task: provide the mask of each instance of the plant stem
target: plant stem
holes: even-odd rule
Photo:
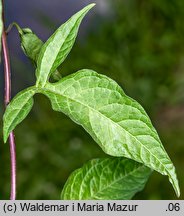
[[[7,41],[7,36],[5,30],[5,23],[4,12],[4,8],[3,10],[2,18],[3,22],[2,43],[2,50],[4,59],[4,72],[5,86],[4,101],[5,107],[7,106],[10,101],[11,97],[11,74],[10,63],[8,46]],[[11,193],[10,198],[11,200],[15,200],[16,198],[16,152],[14,136],[13,132],[11,132],[9,138],[10,149],[11,165]],[[2,0],[2,4],[4,7],[4,1]]]

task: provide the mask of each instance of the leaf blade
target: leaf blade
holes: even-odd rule
[[[65,59],[69,53],[72,48],[76,38],[80,24],[82,20],[86,14],[95,4],[90,4],[74,15],[66,22],[57,29],[55,33],[51,36],[43,46],[38,57],[38,61],[37,64],[38,66],[36,72],[37,82],[36,86],[44,86],[49,77]]]
[[[30,28],[20,28],[20,26],[16,23],[11,24],[14,25],[15,25],[18,30],[20,38],[21,46],[22,49],[24,53],[30,60],[35,67],[37,67],[37,62],[39,54],[44,43],[40,39]],[[55,81],[57,81],[61,79],[62,77],[59,71],[57,70],[51,74],[51,78]]]
[[[36,92],[35,87],[30,87],[18,93],[9,104],[6,109],[3,118],[3,132],[4,142],[6,142],[8,137],[10,133],[19,123],[23,121],[30,111],[33,105],[33,98],[32,98],[35,93]]]
[[[169,179],[173,186],[177,195],[179,196],[179,187],[174,165],[167,154],[159,138],[159,137],[148,116],[140,104],[139,104],[134,100],[125,95],[122,89],[111,79],[90,70],[83,70],[63,79],[59,82],[54,84],[48,84],[40,91],[51,99],[52,109],[62,112],[69,116],[72,120],[83,127],[101,147],[105,153],[114,156],[130,158],[147,166],[159,172],[164,175],[168,175]]]
[[[135,194],[143,189],[152,171],[148,168],[141,164],[134,161],[123,158],[109,158],[107,159],[94,159],[88,162],[81,168],[73,172],[69,177],[67,181],[64,186],[63,190],[61,194],[61,199],[68,200],[124,200],[131,199]]]

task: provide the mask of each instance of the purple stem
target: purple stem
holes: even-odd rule
[[[2,42],[2,49],[4,60],[4,70],[5,86],[4,101],[5,107],[9,104],[11,97],[11,74],[10,63],[8,46],[7,41],[7,36],[5,32],[5,26],[4,11],[2,17],[3,23]],[[10,200],[15,200],[16,198],[16,152],[14,136],[13,132],[11,132],[9,138],[10,149],[11,165],[11,191]],[[4,1],[2,0],[2,4],[4,7]]]

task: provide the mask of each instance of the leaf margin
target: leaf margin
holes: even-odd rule
[[[42,47],[40,52],[38,56],[36,74],[37,81],[36,82],[36,86],[39,87],[43,87],[46,83],[52,73],[56,70],[58,66],[62,64],[62,63],[66,58],[71,50],[74,44],[80,25],[81,22],[84,17],[91,8],[95,6],[95,3],[91,3],[79,11],[75,14],[58,28],[49,38],[44,44]],[[49,70],[45,65],[48,61],[48,53],[51,52],[52,54],[52,58],[54,57],[53,55],[53,51],[54,47],[59,49],[56,51],[55,56],[56,54],[55,59],[52,59],[52,63],[49,67]],[[72,35],[70,34],[75,27],[74,37],[70,40],[71,45],[66,48],[64,48],[66,44],[67,42],[68,44],[67,38]],[[57,36],[61,34],[62,36],[65,35],[65,38],[61,40],[59,47],[56,42]],[[69,33],[68,31],[70,30],[66,29],[63,29],[67,26],[71,25],[72,21],[74,24],[71,28]],[[49,61],[51,61],[51,57],[49,57]],[[54,46],[53,45],[54,42]]]
[[[16,126],[24,120],[31,110],[34,102],[33,100],[33,96],[36,92],[37,91],[35,87],[34,86],[25,89],[17,94],[11,101],[8,105],[3,116],[3,137],[4,143],[6,143],[10,133],[13,131]],[[21,103],[19,108],[15,108],[17,103],[23,98],[24,98],[25,94],[28,94],[28,99],[24,101],[24,102],[22,105]],[[16,114],[13,119],[12,117],[12,112],[13,110],[17,110]],[[25,109],[25,106],[27,110],[23,114],[23,109]],[[21,117],[20,118],[17,116],[21,115]],[[9,118],[13,120],[9,121]]]
[[[169,178],[169,180],[173,186],[178,197],[179,195],[180,197],[180,191],[178,181],[176,174],[175,168],[172,162],[164,148],[162,144],[158,135],[158,134],[153,126],[149,117],[142,106],[136,101],[128,96],[123,92],[123,96],[127,97],[129,99],[135,103],[139,106],[141,110],[149,121],[149,123],[153,129],[153,132],[156,133],[157,139],[158,142],[160,147],[160,151],[159,154],[163,155],[161,156],[165,155],[164,160],[167,160],[167,163],[164,165],[156,156],[155,158],[160,165],[159,164],[158,168],[156,164],[150,165],[139,159],[139,160],[136,159],[135,156],[131,157],[127,157],[129,158],[137,161],[138,162],[142,163],[147,166],[159,172],[163,175],[167,175]],[[62,83],[62,82],[66,81],[68,77],[73,77],[83,71],[92,71],[92,72],[97,74],[97,76],[100,76],[101,75],[97,73],[92,70],[86,69],[84,69],[66,77],[59,82],[53,84],[47,83],[45,87],[42,89],[40,93],[45,94],[50,99],[52,107],[55,111],[59,111],[62,112],[67,115],[76,123],[82,126],[92,137],[101,147],[105,153],[111,155],[111,156],[126,157],[128,156],[127,155],[119,153],[118,155],[112,154],[112,152],[109,152],[104,149],[100,143],[99,139],[91,133],[88,129],[84,127],[84,125],[78,122],[71,116],[64,111],[62,110],[63,111],[58,110],[59,108],[59,102],[57,102],[58,104],[58,108],[55,107],[48,93],[49,92],[43,92],[48,90],[49,86],[54,86],[55,89],[57,85]],[[118,88],[122,89],[121,88],[114,80],[113,80],[104,75],[102,75],[117,84]],[[163,165],[163,169],[162,170],[159,166],[162,164]],[[169,162],[170,165],[166,167],[166,164]],[[66,96],[62,95],[60,96],[64,97]],[[144,145],[143,146],[145,149]]]
[[[136,162],[132,160],[125,158],[119,158],[115,157],[113,158],[103,158],[93,159],[89,161],[82,166],[71,173],[66,182],[62,190],[60,198],[63,200],[108,200],[123,200],[131,199],[135,194],[143,189],[146,183],[152,172],[152,170],[142,164]],[[118,192],[114,193],[111,190],[112,185],[116,185],[117,183],[118,181],[120,186],[122,195],[118,194]],[[126,184],[122,185],[124,181],[129,181],[132,176],[131,181],[134,181],[134,188]],[[101,179],[111,179],[111,181],[106,181],[107,185],[101,183]],[[110,189],[111,195],[107,195],[108,189]],[[128,189],[130,194],[126,194]],[[136,172],[137,176],[134,176]],[[98,187],[99,191],[96,190]]]

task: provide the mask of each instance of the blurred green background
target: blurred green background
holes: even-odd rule
[[[141,103],[149,115],[160,136],[164,146],[176,167],[181,189],[181,195],[180,199],[184,199],[184,97],[184,0],[179,0],[105,0],[96,1],[97,5],[86,18],[81,27],[79,36],[71,53],[59,70],[63,76],[84,68],[89,68],[106,75],[117,81],[127,94]],[[91,158],[106,157],[100,148],[84,130],[62,114],[52,111],[48,98],[36,94],[34,107],[25,121],[15,129],[17,149],[17,199],[59,199],[62,188],[70,173]],[[34,69],[21,52],[17,34],[15,30],[9,35],[12,69],[13,94],[34,83]],[[143,191],[136,195],[133,199],[177,199],[171,186],[166,177],[154,172]],[[34,18],[40,25],[39,30],[33,25],[35,32],[45,40],[52,31],[77,10],[91,1],[78,1],[78,7],[71,2],[67,6],[69,12],[66,17],[59,21],[46,12],[44,13],[39,10],[39,0],[37,12],[34,7],[34,14],[40,14]],[[3,145],[1,128],[0,151],[0,199],[8,199],[10,187],[10,173],[9,148],[8,144]],[[63,6],[56,5],[54,0],[48,4],[48,8],[62,12]],[[3,81],[1,77],[1,89],[3,89]],[[9,0],[8,8],[12,7]],[[1,103],[3,103],[2,94],[1,90]],[[32,27],[28,22],[27,26]],[[3,112],[1,108],[1,118]]]

